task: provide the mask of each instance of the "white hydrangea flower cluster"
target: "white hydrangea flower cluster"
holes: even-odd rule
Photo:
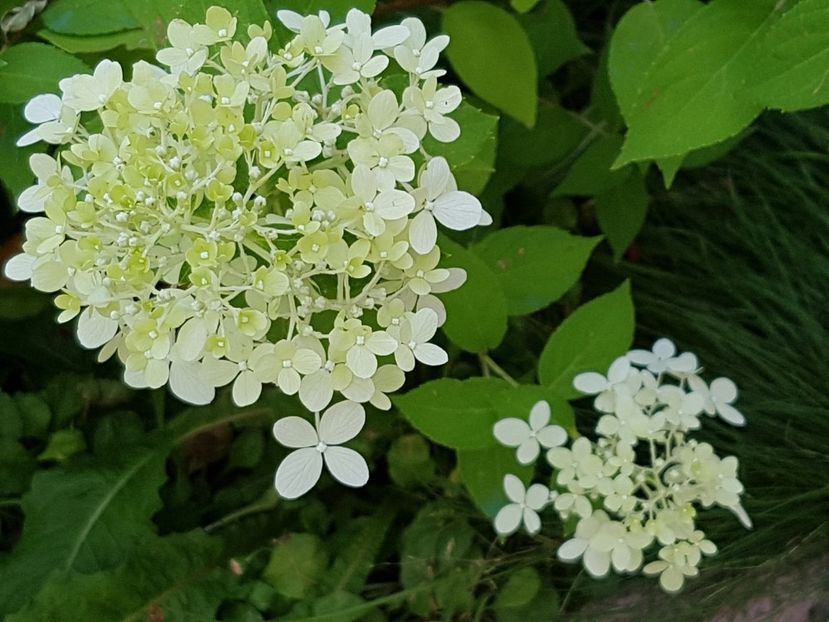
[[[546,460],[553,469],[552,490],[537,482],[526,489],[520,479],[510,473],[504,477],[504,489],[511,502],[499,511],[493,524],[500,535],[513,534],[522,524],[530,535],[542,528],[538,513],[547,507],[553,507],[562,520],[577,519],[574,535],[560,546],[557,556],[568,563],[580,560],[590,575],[603,578],[611,569],[619,574],[641,571],[650,576],[658,575],[662,588],[672,593],[681,589],[686,577],[696,576],[702,555],[713,555],[717,548],[696,525],[697,507],[719,506],[731,510],[746,528],[753,526],[740,501],[744,488],[737,476],[738,462],[735,456],[719,458],[710,444],[689,438],[690,433],[700,428],[700,414],[717,415],[732,425],[745,425],[745,419],[732,404],[738,395],[735,384],[727,378],[719,378],[708,384],[700,377],[697,357],[690,353],[677,354],[674,343],[660,338],[650,351],[634,350],[614,361],[606,375],[592,372],[576,375],[573,385],[583,393],[594,396],[594,407],[602,414],[596,426],[597,441],[580,436],[567,447],[563,428],[548,425],[551,412],[546,402],[537,403],[530,414],[530,424],[514,418],[498,421],[493,435],[505,446],[517,447],[517,461],[528,465],[539,455],[539,444],[547,448]],[[655,549],[656,559],[644,565],[646,554]]]
[[[225,8],[210,7],[203,25],[173,19],[168,28],[170,47],[157,53],[161,67],[138,61],[126,81],[118,64],[104,59],[90,75],[77,75],[60,81],[61,95],[38,95],[24,108],[27,119],[38,125],[18,142],[20,146],[42,141],[60,146],[56,155],[36,154],[29,161],[38,181],[20,196],[20,210],[39,215],[27,221],[24,251],[6,264],[6,275],[56,295],[62,323],[79,316],[77,332],[82,346],[100,349],[100,361],[116,354],[125,366],[125,382],[134,387],[169,387],[182,400],[200,405],[213,401],[216,387],[232,384],[232,395],[239,407],[255,402],[265,384],[274,384],[318,414],[339,394],[353,402],[389,409],[388,392],[398,389],[416,361],[437,366],[448,360],[445,351],[430,342],[445,316],[436,294],[460,287],[466,275],[462,270],[438,267],[437,223],[459,231],[492,222],[475,197],[458,189],[446,159],[429,156],[421,144],[427,134],[444,143],[457,139],[461,129],[449,115],[462,103],[460,89],[437,83],[444,71],[434,68],[449,39],[443,35],[427,41],[423,24],[415,18],[373,32],[369,15],[352,9],[344,24],[331,24],[327,12],[306,16],[280,10],[277,18],[295,35],[282,50],[270,51],[271,23],[248,28],[244,44],[237,36],[237,19]],[[407,85],[398,95],[380,80],[394,58]]]

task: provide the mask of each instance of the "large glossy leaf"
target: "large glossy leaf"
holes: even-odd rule
[[[768,28],[779,17],[780,3],[773,0],[716,0],[695,10],[675,7],[689,7],[688,3],[675,0],[659,0],[634,7],[620,23],[611,43],[610,74],[613,87],[622,102],[622,111],[629,129],[617,166],[634,161],[671,157],[724,140],[738,133],[758,115],[763,106],[741,95],[751,71],[757,62],[763,38]],[[655,27],[665,23],[671,24],[671,31],[662,36],[658,46],[649,46]],[[643,53],[629,54],[643,44],[648,48]],[[676,21],[683,21],[677,28],[673,27]]]
[[[496,442],[492,433],[492,426],[501,417],[493,402],[495,395],[510,388],[503,380],[492,378],[471,378],[464,381],[446,378],[428,382],[406,393],[393,398],[395,404],[414,427],[436,443],[456,449],[479,449],[494,446]]]
[[[51,2],[42,15],[43,22],[51,30],[58,33],[73,35],[100,35],[138,28],[139,24],[122,6],[119,2],[111,0],[57,0]]]
[[[579,394],[572,386],[572,380],[577,374],[587,371],[605,372],[609,364],[628,349],[632,343],[635,325],[633,304],[631,299],[629,282],[625,282],[620,287],[581,306],[563,321],[550,337],[539,359],[539,378],[541,384],[548,387],[557,395],[565,399],[576,398]]]
[[[504,292],[507,303],[507,310],[510,315],[525,315],[540,310],[558,299],[577,282],[593,250],[601,238],[593,237],[574,236],[561,229],[545,226],[516,226],[494,232],[473,247],[473,251],[483,259],[496,275]]]
[[[81,60],[47,44],[28,42],[13,46],[0,56],[6,64],[0,68],[0,103],[23,104],[34,96],[42,93],[57,92],[58,81],[65,77],[79,73],[89,73],[89,68]]]
[[[446,238],[442,238],[439,245],[444,252],[442,263],[445,267],[458,267],[466,270],[467,280],[461,288],[439,296],[446,307],[447,319],[442,329],[451,340],[462,349],[472,352],[480,352],[495,348],[500,344],[507,330],[507,313],[506,300],[498,279],[494,272],[485,262],[472,252]]]
[[[465,0],[451,5],[443,14],[443,29],[452,39],[446,53],[452,66],[469,88],[479,97],[530,127],[534,125],[537,105],[536,63],[532,49],[525,32],[514,16],[495,5],[477,0]]]

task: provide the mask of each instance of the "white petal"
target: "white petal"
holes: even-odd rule
[[[574,387],[578,390],[589,395],[598,394],[608,388],[608,383],[606,378],[601,374],[594,372],[587,372],[575,376],[573,383]]]
[[[24,109],[24,116],[30,123],[39,124],[59,119],[61,114],[62,104],[60,97],[54,94],[44,94],[35,96],[26,105]]]
[[[672,341],[666,338],[661,338],[654,343],[652,350],[657,357],[661,359],[667,359],[673,357],[676,353],[676,348]]]
[[[493,431],[495,438],[504,445],[510,447],[517,447],[529,437],[531,430],[528,424],[523,420],[516,418],[505,418],[495,423]]]
[[[376,49],[391,48],[404,42],[410,35],[409,29],[401,25],[396,25],[383,28],[375,32],[372,37]]]
[[[627,353],[626,357],[634,364],[641,367],[645,367],[657,359],[653,352],[646,350],[636,349]]]
[[[610,384],[615,384],[623,382],[628,376],[630,368],[630,362],[628,358],[624,357],[618,357],[611,365],[608,372],[607,379]]]
[[[509,535],[515,532],[521,524],[522,516],[522,510],[520,506],[516,504],[509,504],[500,509],[494,520],[494,527],[497,533],[504,536]]]
[[[315,448],[308,448],[294,450],[280,464],[275,475],[275,487],[280,496],[286,499],[296,499],[310,490],[318,481],[322,471],[323,459],[321,453]]]
[[[437,241],[437,230],[434,218],[430,212],[424,210],[417,214],[410,224],[409,233],[409,239],[413,249],[420,254],[426,254],[432,250],[435,246]]]
[[[437,141],[445,143],[451,143],[458,139],[461,133],[460,125],[453,119],[445,116],[440,123],[430,122],[428,128],[430,133]]]
[[[277,18],[285,27],[294,32],[298,33],[301,28],[303,20],[303,16],[296,12],[288,10],[279,10],[277,13]]]
[[[330,402],[333,396],[333,388],[329,372],[323,369],[316,372],[303,378],[299,390],[299,398],[303,405],[311,412],[318,412],[324,409]]]
[[[533,535],[539,532],[541,527],[541,523],[539,515],[534,511],[528,507],[523,510],[523,520],[526,532],[530,535]]]
[[[144,376],[148,387],[155,389],[159,388],[168,382],[169,374],[169,369],[170,365],[168,361],[164,360],[153,359],[148,362],[144,372]]]
[[[215,394],[215,387],[202,378],[200,372],[201,366],[194,362],[174,362],[171,366],[169,383],[171,391],[181,400],[195,405],[205,405],[213,401]]]
[[[584,552],[587,546],[587,541],[580,539],[574,538],[564,542],[557,550],[557,555],[562,561],[571,562],[577,560]]]
[[[549,404],[546,400],[541,400],[534,404],[531,409],[529,417],[530,427],[535,431],[541,430],[543,428],[548,424],[551,417],[551,409]]]
[[[506,496],[512,501],[519,504],[523,502],[525,497],[525,488],[523,483],[517,476],[510,474],[505,474],[503,483]]]
[[[376,372],[377,366],[377,360],[375,355],[365,346],[356,346],[349,349],[345,359],[348,366],[357,377],[362,378],[369,378]]]
[[[433,213],[436,219],[448,228],[459,231],[471,228],[478,224],[482,207],[477,198],[467,192],[459,191],[450,191],[435,201]]]
[[[448,362],[448,355],[445,350],[434,344],[428,343],[417,345],[414,350],[414,354],[418,361],[427,365],[436,366],[443,365]]]
[[[230,361],[219,359],[215,359],[211,356],[204,359],[200,373],[200,377],[206,382],[216,387],[225,386],[235,379],[239,371],[238,365]]]
[[[293,448],[314,447],[318,444],[319,438],[316,431],[310,422],[298,416],[290,416],[281,418],[274,423],[273,430],[273,434],[276,440],[281,444],[287,447]]]
[[[93,349],[102,346],[114,337],[118,329],[118,322],[102,315],[90,307],[80,315],[77,328],[77,334],[81,345],[86,348]]]
[[[527,465],[530,464],[536,460],[540,452],[540,447],[538,441],[533,437],[531,437],[522,442],[520,446],[518,447],[516,455],[518,462],[523,465]]]
[[[664,570],[660,576],[660,584],[665,591],[669,592],[676,592],[680,590],[684,582],[684,577],[683,573],[673,566],[670,566]]]
[[[32,275],[32,268],[36,258],[24,253],[16,255],[9,259],[4,266],[4,273],[7,278],[13,281],[25,281],[31,279]]]
[[[194,317],[184,323],[178,332],[176,340],[176,352],[181,359],[187,361],[192,361],[199,357],[203,350],[207,339],[207,328],[204,319]]]
[[[584,554],[583,559],[583,563],[585,568],[593,577],[598,578],[604,577],[608,573],[610,565],[610,554],[606,552],[599,552],[592,548],[588,548]]]
[[[525,501],[526,505],[537,512],[547,505],[550,496],[550,492],[546,485],[535,483],[530,486],[526,492]]]
[[[467,281],[467,274],[465,270],[461,268],[456,268],[449,268],[449,277],[441,283],[433,284],[431,289],[433,293],[444,293],[458,289]]]
[[[685,352],[679,356],[668,361],[667,365],[670,371],[681,373],[692,373],[696,371],[698,367],[698,359],[693,353]]]
[[[342,484],[353,487],[360,487],[366,484],[369,478],[369,472],[367,464],[364,458],[357,452],[349,448],[334,446],[329,446],[323,453],[325,463],[330,473]]]
[[[125,369],[123,376],[124,382],[129,386],[136,389],[141,389],[146,388],[149,386],[146,380],[145,375],[143,370],[139,371],[130,371]]]
[[[746,419],[738,410],[729,404],[723,403],[718,403],[716,407],[717,411],[721,418],[732,425],[741,427],[746,425]]]
[[[237,377],[232,388],[232,397],[234,402],[237,406],[242,407],[252,404],[260,397],[262,389],[262,385],[251,370],[243,370]]]
[[[537,433],[537,438],[540,444],[546,448],[551,448],[563,445],[567,442],[568,435],[563,427],[556,425],[552,425],[544,428]]]
[[[365,425],[365,411],[362,405],[349,401],[344,401],[331,406],[322,416],[319,426],[319,438],[328,445],[336,445],[341,444],[355,437]]]
[[[737,399],[737,388],[734,382],[727,378],[721,377],[711,382],[710,389],[711,395],[716,401],[730,403]]]

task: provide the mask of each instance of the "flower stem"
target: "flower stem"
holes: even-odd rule
[[[518,387],[519,383],[507,372],[501,367],[486,353],[479,353],[479,359],[484,370],[488,369],[504,380],[513,387]]]

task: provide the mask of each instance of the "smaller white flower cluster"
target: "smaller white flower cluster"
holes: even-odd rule
[[[716,415],[733,425],[745,425],[745,417],[732,405],[738,393],[733,381],[721,377],[708,384],[700,377],[697,357],[690,353],[678,354],[672,341],[659,339],[651,351],[632,350],[612,363],[606,376],[592,372],[576,375],[573,385],[583,393],[595,396],[594,407],[602,414],[596,426],[597,442],[581,436],[567,448],[564,428],[549,424],[551,413],[547,402],[538,402],[530,412],[529,424],[517,418],[502,419],[493,427],[496,440],[509,447],[517,447],[517,460],[526,465],[536,460],[542,447],[547,448],[546,460],[553,469],[553,490],[538,482],[526,488],[516,475],[505,474],[504,489],[510,502],[495,516],[494,525],[499,535],[511,535],[522,525],[531,536],[541,529],[540,511],[552,506],[562,520],[577,519],[575,534],[558,548],[558,558],[571,563],[581,559],[585,569],[595,578],[606,576],[611,569],[620,574],[642,571],[649,576],[659,575],[661,587],[671,593],[681,589],[686,577],[696,576],[702,555],[713,555],[717,548],[696,525],[697,507],[721,506],[733,512],[746,528],[753,526],[739,499],[744,489],[737,476],[738,460],[733,456],[719,458],[710,444],[689,438],[689,433],[700,428],[700,414]],[[642,566],[649,551],[656,550],[656,559]]]

